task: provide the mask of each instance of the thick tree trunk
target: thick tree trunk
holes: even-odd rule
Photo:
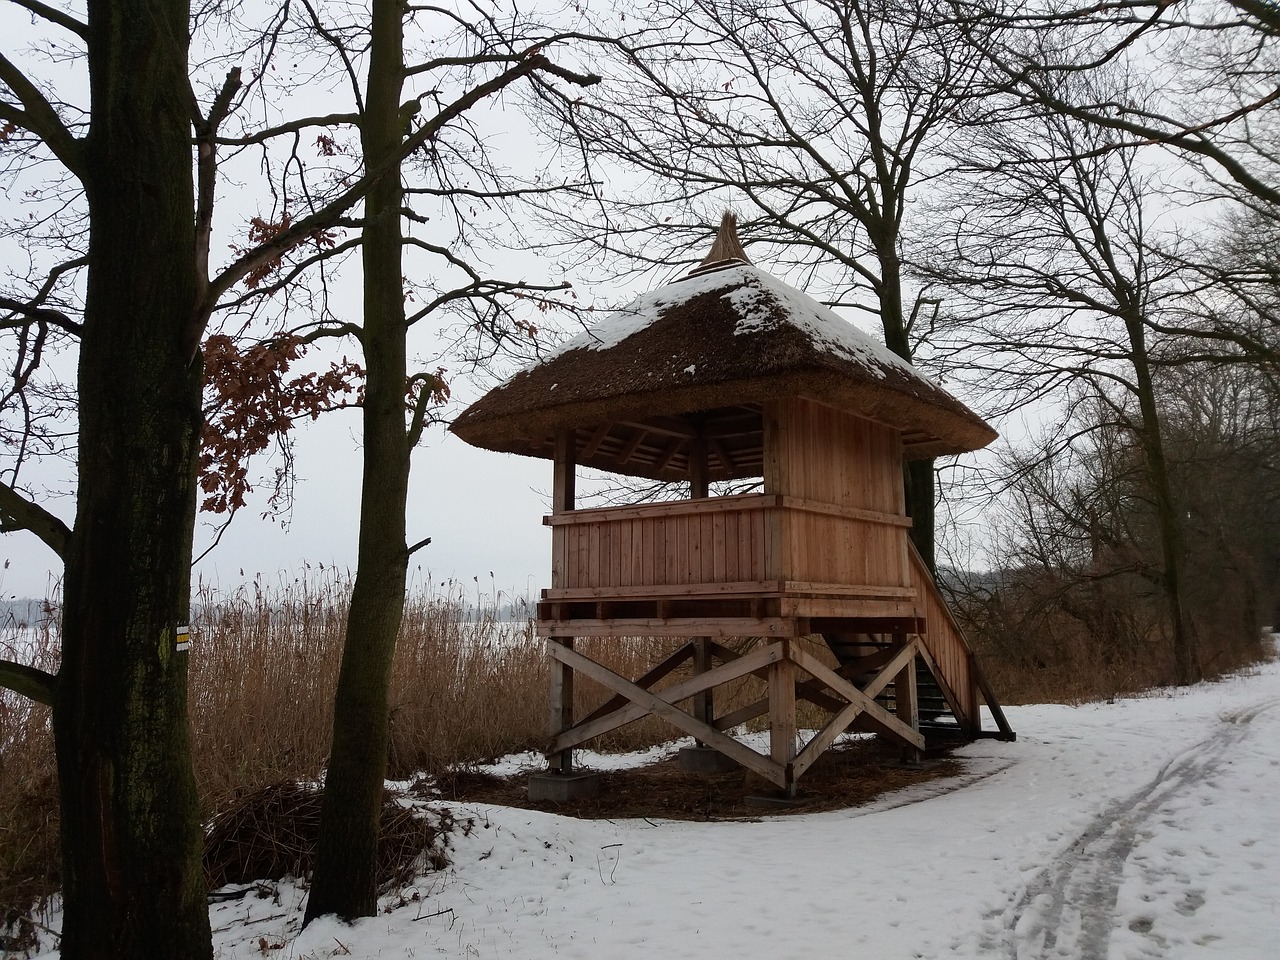
[[[76,517],[65,567],[62,660],[53,712],[61,804],[64,912],[62,958],[198,958],[212,955],[196,794],[190,761],[186,694],[188,654],[176,648],[177,627],[187,624],[200,420],[200,374],[181,344],[196,301],[191,137],[187,65],[188,5],[182,0],[117,0],[89,4],[88,50],[93,116],[85,147],[86,191],[92,225],[79,371],[79,482]]]
[[[364,455],[358,562],[335,705],[332,746],[322,807],[320,843],[305,920],[333,913],[348,919],[377,913],[376,853],[389,735],[388,695],[392,662],[403,611],[408,555],[405,537],[405,516],[411,451],[406,428],[406,328],[402,282],[401,185],[398,172],[375,184],[366,201],[366,223],[363,234],[364,308],[363,342],[367,377],[363,411]],[[402,4],[393,0],[374,0],[366,111],[362,121],[362,143],[366,170],[381,167],[399,148],[404,127],[399,115],[402,71]]]
[[[907,515],[913,519],[909,535],[929,571],[936,577],[935,506],[936,499],[934,459],[908,461],[904,466]]]

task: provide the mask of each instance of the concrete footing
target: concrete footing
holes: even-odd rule
[[[683,747],[678,752],[678,762],[684,771],[702,774],[718,774],[734,772],[741,769],[740,765],[730,757],[710,747]]]
[[[530,800],[560,803],[595,795],[599,792],[600,778],[599,774],[587,772],[563,773],[547,771],[530,775],[528,783],[528,795]]]

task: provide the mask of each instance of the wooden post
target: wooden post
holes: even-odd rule
[[[575,510],[576,492],[576,430],[561,430],[555,437],[552,514],[566,513]],[[558,659],[549,656],[549,729],[552,739],[573,726],[574,677],[572,668]],[[572,748],[547,755],[550,771],[565,774],[572,772],[573,765]],[[574,638],[551,638],[548,643],[557,643],[569,649],[573,648]],[[562,586],[556,575],[559,571],[553,570],[553,586]]]
[[[553,496],[552,509],[554,515],[575,510],[576,486],[576,430],[562,430],[556,434],[555,443],[553,477]]]
[[[797,722],[796,715],[795,664],[790,656],[791,648],[789,640],[783,640],[783,658],[769,667],[770,758],[786,770],[786,783],[783,789],[787,797],[795,797],[796,789],[792,767],[796,754]]]
[[[711,651],[711,638],[706,636],[690,638],[694,648],[694,664],[693,668],[695,676],[708,672],[714,666]],[[693,712],[694,717],[709,725],[713,725],[715,719],[713,690],[709,688],[694,695]],[[699,739],[697,746],[706,746]]]
[[[574,675],[571,667],[554,657],[548,656],[550,670],[549,709],[549,721],[550,734],[553,739],[573,726]],[[553,772],[567,774],[572,772],[572,748],[568,748],[548,755],[548,767]],[[571,650],[574,644],[574,638],[549,638],[548,644],[557,644]]]
[[[690,496],[692,500],[709,497],[709,478],[708,445],[699,423],[696,436],[689,441]],[[710,647],[710,636],[691,637],[694,648],[694,674],[699,675],[711,669],[713,665]],[[714,694],[711,688],[695,695],[693,702],[693,716],[709,725],[714,724]],[[703,551],[714,549],[714,544],[702,543]],[[702,741],[696,741],[698,747],[706,746]]]
[[[766,495],[787,495],[792,493],[788,447],[791,441],[792,402],[786,398],[766,401],[762,406],[763,478],[763,490]],[[788,543],[789,512],[785,510],[768,510],[765,514],[765,528],[763,532],[763,579],[782,581],[793,578],[787,547]]]
[[[967,670],[970,681],[969,701],[972,705],[972,713],[969,731],[970,735],[975,737],[981,734],[982,730],[981,705],[985,700],[979,681],[979,673],[973,653],[969,652],[966,659]]]
[[[919,727],[916,659],[914,655],[895,677],[895,711],[898,719],[918,732]],[[913,747],[904,746],[902,757],[904,763],[915,765],[920,762],[920,751]],[[904,639],[900,634],[895,639]]]

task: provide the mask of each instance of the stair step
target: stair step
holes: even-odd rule
[[[916,661],[916,704],[919,729],[926,737],[935,740],[965,739],[967,735],[952,712],[941,689],[929,669],[921,659]],[[843,636],[826,637],[827,643],[841,665],[846,666],[867,654],[869,648],[890,649],[894,644],[877,642],[864,638],[851,639]],[[890,712],[896,712],[896,684],[890,681],[875,698],[876,702]]]

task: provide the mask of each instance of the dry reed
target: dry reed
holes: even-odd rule
[[[351,585],[349,576],[331,568],[306,566],[299,576],[269,583],[260,578],[226,594],[202,585],[195,596],[189,690],[193,761],[204,816],[229,809],[247,796],[283,783],[315,780],[325,767],[332,720],[332,699],[340,663]],[[520,601],[495,591],[466,593],[459,582],[427,583],[409,592],[391,684],[390,776],[403,779],[420,772],[431,774],[517,752],[543,749],[547,739],[547,669],[544,647]],[[58,886],[56,783],[47,710],[9,696],[0,700],[0,810],[10,811],[0,822],[0,909],[19,911]],[[664,639],[579,640],[578,648],[623,675],[637,677],[670,654],[681,641]],[[652,716],[609,733],[590,745],[605,752],[635,749],[670,739],[677,731]],[[50,604],[43,620],[23,633],[31,640],[17,658],[55,670],[58,645],[56,608]],[[765,685],[749,676],[729,686],[717,704],[723,712],[762,697]],[[608,698],[602,686],[584,678],[576,686],[579,716]],[[669,676],[660,687],[687,676],[687,669]],[[753,641],[731,642],[744,651]]]

